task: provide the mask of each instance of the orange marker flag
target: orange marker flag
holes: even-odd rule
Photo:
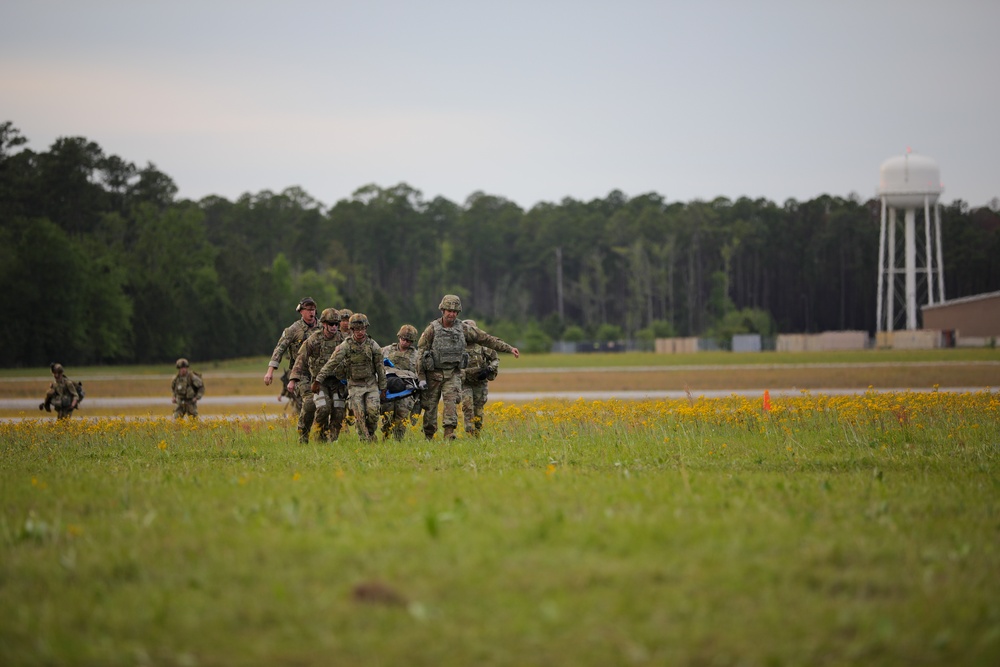
[[[771,405],[769,391],[765,389],[763,396],[763,411],[770,411]]]

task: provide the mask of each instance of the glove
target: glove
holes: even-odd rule
[[[44,402],[39,404],[38,409],[41,410],[45,409],[47,406]]]
[[[383,389],[384,390],[380,390],[380,399],[381,401],[385,401],[387,397],[387,390]]]
[[[321,388],[321,383],[318,381],[313,381],[311,385],[310,389],[313,394],[315,394],[319,392]]]
[[[484,381],[488,379],[489,372],[488,368],[485,367],[478,370],[477,379],[480,381]]]
[[[422,390],[427,388],[427,381],[425,380],[420,380],[418,383],[418,389]]]

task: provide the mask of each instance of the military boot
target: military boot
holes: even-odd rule
[[[309,439],[309,434],[308,430],[302,429],[298,429],[299,437],[299,442],[303,444],[308,443]]]
[[[454,426],[444,426],[443,440],[453,440],[456,438],[455,431],[456,430]]]

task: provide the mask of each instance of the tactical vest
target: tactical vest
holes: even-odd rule
[[[477,344],[469,346],[467,349],[469,356],[468,368],[473,369],[477,369],[487,365],[483,347]]]
[[[288,351],[290,363],[293,364],[302,345],[308,337],[318,330],[322,331],[322,324],[317,320],[311,328],[305,321],[301,319],[292,324],[290,328],[296,328],[289,342]]]
[[[318,335],[318,348],[315,354],[308,359],[308,365],[311,378],[316,378],[321,369],[330,358],[339,344],[344,341],[344,335],[338,330],[331,339],[326,339],[321,332]]]
[[[350,381],[356,382],[365,381],[375,376],[375,372],[373,366],[373,356],[372,343],[370,339],[366,339],[363,343],[358,343],[352,339],[348,343],[349,346],[346,355],[347,368]]]
[[[417,362],[418,356],[416,348],[412,347],[406,351],[399,350],[398,343],[394,343],[383,350],[384,357],[389,359],[396,369],[417,372]]]
[[[431,324],[434,328],[434,338],[431,349],[435,369],[442,370],[454,369],[462,367],[466,349],[466,342],[464,332],[464,326],[461,322],[457,322],[450,327],[444,327],[440,320],[436,320]]]

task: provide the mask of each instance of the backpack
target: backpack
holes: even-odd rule
[[[85,392],[82,381],[80,381],[75,383],[78,395],[78,406],[80,402],[81,403],[85,396]]]

